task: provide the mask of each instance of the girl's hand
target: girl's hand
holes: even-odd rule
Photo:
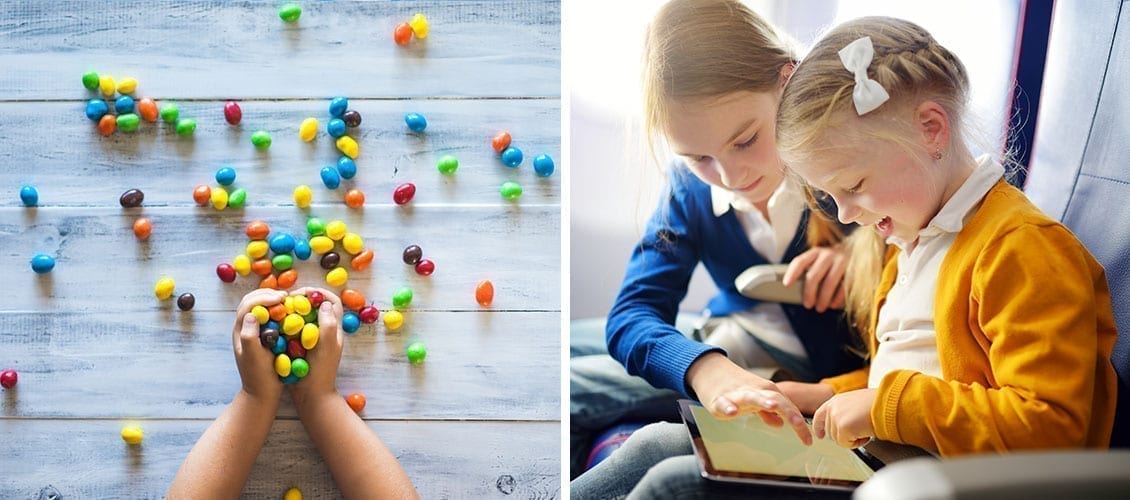
[[[243,385],[242,390],[254,398],[267,403],[277,403],[282,393],[282,384],[274,370],[274,355],[271,350],[262,346],[259,339],[260,324],[250,312],[253,307],[259,305],[268,307],[282,302],[286,296],[285,292],[268,289],[258,289],[246,294],[237,308],[236,319],[232,334],[233,348],[237,366]]]
[[[804,282],[803,305],[822,313],[829,309],[840,309],[844,307],[845,297],[842,284],[847,265],[848,257],[845,251],[838,247],[814,247],[799,255],[790,262],[782,281],[787,288],[803,276]]]
[[[820,383],[807,383],[787,381],[776,382],[777,388],[796,405],[803,415],[813,415],[818,408],[835,395],[831,385]]]
[[[877,389],[862,389],[842,393],[834,396],[818,408],[813,417],[813,427],[818,438],[831,437],[838,445],[849,448],[856,448],[866,443],[875,433],[870,417],[871,410],[877,393]]]
[[[291,295],[304,295],[309,291],[317,291],[322,293],[325,299],[318,309],[319,340],[314,349],[308,351],[306,359],[311,367],[307,376],[289,386],[294,404],[299,406],[322,395],[336,395],[336,376],[342,355],[344,332],[340,325],[343,315],[343,306],[339,296],[328,290],[311,287],[304,287],[291,292]]]
[[[788,423],[806,446],[812,443],[811,431],[797,407],[770,381],[746,371],[718,352],[711,352],[694,361],[687,373],[687,380],[706,409],[718,418],[727,419],[741,415],[755,413],[766,423],[776,428]]]

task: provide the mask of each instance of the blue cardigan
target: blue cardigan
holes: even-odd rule
[[[768,263],[752,246],[733,209],[718,217],[713,214],[710,186],[693,175],[680,162],[673,165],[669,193],[649,221],[645,234],[632,253],[621,289],[608,317],[606,337],[610,354],[626,367],[629,374],[641,376],[655,386],[675,390],[689,396],[694,393],[685,384],[685,375],[691,364],[707,352],[724,350],[686,338],[673,325],[693,272],[701,261],[719,291],[706,306],[711,316],[727,315],[756,306],[758,301],[741,296],[733,283],[737,275],[751,266]],[[816,374],[821,378],[861,367],[861,360],[843,348],[853,339],[841,311],[816,312],[797,305],[782,305],[785,314],[807,352]],[[805,235],[809,213],[806,209],[801,219],[796,235],[783,256],[787,263],[807,249]]]

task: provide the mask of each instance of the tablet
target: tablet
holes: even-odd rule
[[[735,286],[742,295],[753,299],[790,304],[801,304],[803,300],[803,277],[786,288],[782,282],[789,264],[766,264],[749,267],[735,278]]]
[[[863,452],[840,447],[829,439],[814,439],[813,446],[805,446],[790,427],[775,428],[766,424],[755,414],[728,420],[718,420],[696,402],[680,399],[681,412],[690,434],[703,477],[714,480],[836,490],[853,490],[883,465],[881,461]]]

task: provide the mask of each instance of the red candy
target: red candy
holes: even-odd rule
[[[287,354],[291,359],[302,358],[306,357],[307,350],[303,347],[298,339],[290,339],[287,343]]]
[[[14,387],[18,381],[18,375],[16,371],[11,369],[7,369],[0,373],[0,386],[6,389],[10,389]]]
[[[399,205],[405,204],[412,200],[417,189],[413,183],[405,183],[400,185],[394,190],[393,197],[394,202]]]
[[[358,313],[359,318],[363,323],[370,324],[376,322],[378,318],[379,314],[378,308],[373,305],[369,305],[362,308]]]
[[[221,263],[216,268],[216,274],[223,282],[228,283],[234,282],[237,274],[233,266],[227,263]]]
[[[403,22],[396,25],[394,29],[394,39],[395,43],[402,46],[406,45],[410,42],[413,35],[412,29],[409,23]]]
[[[196,203],[201,206],[205,206],[209,204],[211,197],[211,188],[206,185],[202,184],[195,187],[193,193],[193,198]]]
[[[232,125],[237,125],[240,123],[242,116],[242,111],[238,103],[234,101],[228,101],[224,107],[224,115],[227,122]]]
[[[415,269],[418,274],[425,276],[431,275],[434,272],[435,266],[434,262],[429,259],[422,259],[415,264]]]
[[[310,290],[312,291],[307,291],[306,295],[310,302],[312,307],[317,308],[325,301],[324,295],[320,292]]]

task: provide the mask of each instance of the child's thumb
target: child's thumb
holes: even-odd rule
[[[245,345],[252,343],[258,343],[259,331],[259,326],[258,321],[253,314],[248,313],[244,316],[241,327],[240,334],[240,340]]]

